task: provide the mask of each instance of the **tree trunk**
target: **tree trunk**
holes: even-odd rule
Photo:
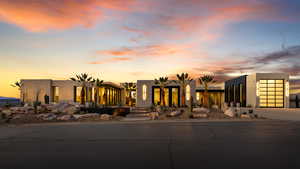
[[[209,102],[208,91],[208,87],[209,86],[205,85],[204,98],[204,107],[209,108]]]
[[[95,90],[96,89],[94,96],[95,106],[96,108],[98,105],[98,88],[96,86]]]
[[[161,91],[162,105],[163,106],[167,105],[165,103],[165,92],[163,87],[162,86]]]
[[[132,104],[131,92],[132,91],[128,90],[129,101],[128,102],[129,106],[133,105]]]
[[[82,87],[81,94],[81,104],[84,105],[85,105],[85,87]]]
[[[182,89],[182,94],[181,99],[182,97],[181,104],[182,102],[182,107],[185,107],[186,106],[185,101],[185,93],[186,95],[185,90],[185,86],[183,86]]]

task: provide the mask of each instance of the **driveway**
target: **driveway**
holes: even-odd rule
[[[278,121],[243,121],[195,122],[187,122],[151,123],[146,122],[134,123],[84,123],[50,124],[0,127],[0,169],[17,169],[21,168],[34,169],[53,169],[63,168],[82,169],[117,168],[140,169],[171,169],[228,168],[232,169],[237,168],[249,169],[258,168],[279,168],[300,169],[299,153],[300,154],[300,122]]]

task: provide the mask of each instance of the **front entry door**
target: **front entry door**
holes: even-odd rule
[[[153,92],[152,99],[152,103],[155,105],[162,105],[163,101],[162,99],[164,99],[166,107],[167,106],[175,106],[175,107],[179,106],[180,102],[180,88],[176,86],[169,86],[164,89],[165,94],[164,98],[160,98],[161,94],[160,88],[155,86],[152,90]]]

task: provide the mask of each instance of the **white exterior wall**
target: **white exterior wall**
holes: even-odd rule
[[[78,83],[68,80],[54,80],[52,84],[53,87],[58,87],[59,89],[59,102],[74,102],[74,86],[78,86],[76,84]],[[51,103],[51,100],[50,101]]]
[[[24,101],[27,103],[31,103],[35,101],[36,101],[37,92],[38,93],[39,93],[38,97],[38,101],[44,103],[44,97],[46,94],[50,97],[50,101],[52,99],[51,94],[51,88],[52,82],[50,79],[47,79],[43,80],[21,80],[22,86],[21,92],[21,96],[22,98],[24,93]],[[23,98],[20,99],[23,100]]]
[[[253,74],[246,77],[246,106],[252,105],[250,106],[255,107],[257,106],[257,101],[258,99],[256,95],[256,74]]]
[[[290,99],[289,96],[286,96],[286,90],[285,86],[286,82],[289,82],[289,75],[284,73],[258,73],[251,75],[247,76],[247,105],[251,104],[254,107],[259,107],[259,97],[256,96],[256,90],[257,88],[256,83],[260,81],[261,80],[284,80],[284,106],[285,108],[289,108]]]
[[[136,88],[137,92],[136,95],[137,97],[136,102],[136,106],[139,107],[148,107],[152,106],[152,86],[154,85],[154,81],[152,80],[138,80],[137,83],[137,90]],[[146,95],[146,100],[143,100],[143,85],[145,85],[147,86]]]

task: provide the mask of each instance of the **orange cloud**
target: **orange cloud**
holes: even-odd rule
[[[133,60],[131,58],[127,57],[117,57],[119,58],[113,58],[105,59],[102,61],[98,61],[88,63],[90,64],[104,64],[114,62],[128,61]]]
[[[9,23],[14,24],[25,29],[29,31],[36,32],[41,32],[51,30],[62,30],[70,28],[77,26],[89,27],[95,24],[99,19],[103,19],[103,13],[102,9],[106,9],[122,11],[129,11],[134,10],[132,6],[136,0],[111,0],[107,1],[99,0],[87,0],[83,1],[79,0],[66,0],[54,1],[32,0],[0,0],[0,21]]]
[[[137,56],[141,57],[152,56],[168,56],[178,54],[182,54],[188,51],[187,49],[191,48],[191,46],[189,45],[180,45],[170,44],[168,45],[164,44],[161,44],[157,45],[151,45],[136,47],[124,47],[119,49],[107,50],[100,50],[96,52],[98,55],[102,55],[121,56]]]

